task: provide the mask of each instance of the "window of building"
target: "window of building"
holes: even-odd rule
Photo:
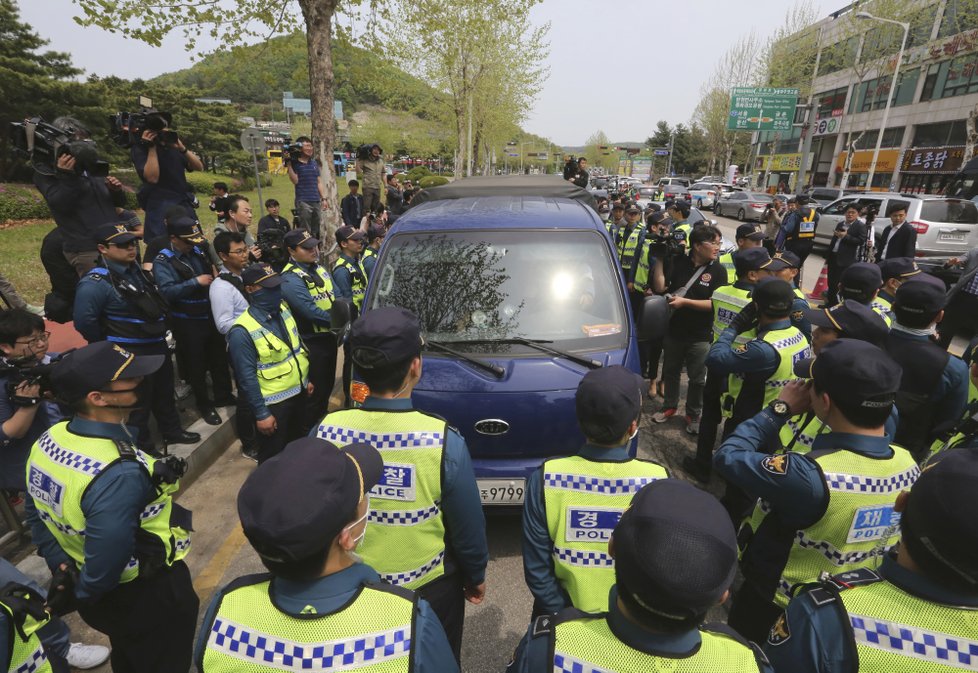
[[[835,110],[844,110],[848,87],[842,87],[834,90],[817,94],[816,99],[817,108],[815,117],[819,119],[831,116]]]
[[[852,37],[832,45],[823,50],[819,70],[819,75],[824,75],[839,71],[850,67],[855,64],[859,43],[859,37]]]
[[[935,100],[978,92],[978,53],[974,53],[931,65],[928,69],[921,95],[921,101]]]
[[[878,24],[865,33],[860,59],[863,62],[869,61],[898,52],[903,36],[902,27],[891,24]]]
[[[850,114],[885,108],[890,89],[891,76],[884,76],[857,85],[851,101],[849,110]],[[912,103],[920,73],[920,69],[916,68],[899,74],[899,83],[891,105],[895,107]]]
[[[973,0],[947,0],[939,32],[937,37],[948,37],[978,27],[978,9]]]
[[[964,144],[966,140],[966,120],[958,120],[957,121],[920,125],[915,128],[912,145],[914,147],[937,147],[947,145],[957,145]]]
[[[908,49],[912,47],[924,44],[930,41],[934,25],[939,3],[934,3],[914,13],[909,19],[910,29],[906,45]]]
[[[860,137],[861,131],[852,132],[849,137],[855,141],[855,150],[862,150],[875,149],[879,129],[868,130]],[[887,128],[884,132],[881,148],[897,148],[902,146],[902,142],[905,129],[904,126]]]

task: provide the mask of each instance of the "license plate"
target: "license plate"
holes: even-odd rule
[[[941,231],[938,235],[938,241],[945,241],[964,242],[966,239],[966,233],[949,232],[945,232]]]
[[[482,505],[505,505],[522,504],[524,500],[525,484],[525,479],[490,479],[477,481],[480,492]]]

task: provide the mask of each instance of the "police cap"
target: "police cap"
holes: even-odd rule
[[[812,325],[835,330],[839,332],[841,337],[855,339],[871,343],[882,348],[889,330],[883,318],[868,305],[852,300],[845,300],[829,308],[809,309],[804,310],[805,317]]]
[[[945,450],[930,461],[912,487],[901,520],[902,540],[914,562],[921,567],[929,578],[951,588],[963,588],[970,594],[978,593],[978,517],[974,516],[974,495],[978,485],[978,448]]]
[[[357,366],[366,369],[372,369],[400,363],[419,355],[424,344],[420,321],[416,315],[404,308],[389,306],[368,311],[353,323],[350,337],[352,357]]]
[[[893,306],[895,312],[905,312],[920,316],[935,315],[944,308],[946,301],[946,287],[943,281],[927,273],[921,273],[911,277],[898,288],[894,299]]]
[[[774,256],[774,258],[780,260],[786,264],[788,269],[789,268],[801,269],[801,259],[794,253],[787,250],[777,252]]]
[[[336,232],[336,239],[338,243],[350,240],[362,240],[367,237],[363,231],[350,226],[344,226],[338,228]]]
[[[626,211],[627,214],[641,214],[642,210],[638,206],[634,204],[630,204]]]
[[[765,238],[764,232],[757,226],[750,224],[742,224],[737,227],[735,238],[738,239],[747,239],[755,241],[759,241]]]
[[[795,298],[793,287],[789,282],[773,277],[768,277],[760,280],[751,293],[751,299],[762,313],[774,316],[787,316],[790,312]]]
[[[868,408],[890,407],[900,386],[902,368],[884,351],[870,343],[849,338],[841,338],[826,344],[817,357],[799,360],[794,366],[794,374],[801,378],[813,379],[820,389],[825,392],[834,400]]]
[[[839,292],[842,297],[866,303],[870,301],[883,284],[879,265],[866,262],[857,262],[846,268],[841,274]]]
[[[291,248],[302,247],[308,249],[316,248],[319,244],[319,239],[315,238],[305,229],[295,229],[288,232],[284,235],[283,240],[287,247]]]
[[[735,269],[738,275],[742,275],[750,271],[757,271],[763,269],[770,262],[771,258],[767,250],[763,247],[755,247],[737,251],[733,255],[733,260],[735,265]]]
[[[680,213],[684,218],[689,215],[691,210],[690,205],[687,201],[683,200],[676,200],[670,207]]]
[[[51,375],[52,386],[59,397],[65,401],[70,402],[83,398],[90,392],[104,389],[106,385],[112,381],[129,379],[150,375],[161,367],[164,361],[164,355],[145,355],[137,356],[118,345],[107,341],[100,341],[70,352],[54,365]]]
[[[367,233],[368,240],[372,242],[377,239],[385,237],[387,232],[385,225],[378,223],[369,225]]]
[[[884,281],[893,278],[905,280],[922,272],[912,257],[898,257],[885,260],[880,264],[881,275]]]
[[[94,231],[93,239],[98,244],[105,244],[124,245],[139,238],[129,230],[125,223],[120,222],[118,223],[106,223],[98,226]]]
[[[610,444],[621,439],[631,423],[638,418],[642,407],[642,387],[641,378],[631,371],[619,365],[590,370],[580,381],[575,397],[577,418],[587,438],[600,444]]]
[[[737,543],[734,528],[723,507],[715,497],[679,479],[664,479],[647,484],[635,496],[614,530],[613,543],[617,591],[627,602],[663,619],[681,621],[700,619],[717,603],[733,582],[737,566]]]
[[[365,443],[350,444],[341,449],[321,438],[306,437],[290,442],[282,452],[259,465],[245,481],[238,494],[237,506],[242,528],[249,541],[261,557],[269,561],[282,562],[302,560],[322,551],[355,518],[356,508],[366,493],[379,482],[383,469],[383,460],[375,448]]]
[[[621,203],[617,202],[612,205],[612,211],[617,210],[624,210],[625,206]]]
[[[167,233],[172,236],[176,236],[190,243],[199,244],[204,242],[205,238],[199,224],[194,218],[187,216],[180,216],[171,220],[167,220],[166,225]]]
[[[241,273],[242,281],[244,285],[257,285],[266,288],[271,288],[279,286],[282,282],[281,278],[270,265],[259,263],[248,265]]]
[[[664,214],[660,210],[656,210],[648,213],[646,218],[646,222],[650,225],[657,225],[663,222],[666,218]]]
[[[784,258],[779,256],[777,254],[769,259],[771,260],[765,264],[761,269],[771,272],[779,271],[790,267],[790,264]]]

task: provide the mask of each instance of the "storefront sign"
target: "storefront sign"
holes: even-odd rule
[[[790,172],[799,171],[801,164],[801,153],[794,153],[792,154],[787,154],[771,155],[767,168],[770,172]]]
[[[877,161],[875,173],[892,173],[896,168],[899,160],[900,150],[894,149],[880,150]],[[874,150],[863,150],[855,152],[850,168],[850,173],[865,173],[869,171],[873,158]],[[844,169],[846,158],[848,153],[844,151],[839,154],[836,165],[836,170],[840,172]]]
[[[815,137],[825,135],[829,135],[837,133],[841,127],[842,120],[841,116],[834,116],[834,112],[832,117],[825,118],[817,120],[813,126],[813,136]]]
[[[960,54],[970,53],[978,49],[978,28],[946,38],[942,38],[908,51],[905,59],[905,65],[945,60]],[[887,69],[891,71],[896,59],[894,55],[890,60]]]
[[[941,147],[934,147],[912,148],[905,151],[901,165],[901,173],[955,174],[959,170],[963,162],[964,152],[964,146],[945,146]]]

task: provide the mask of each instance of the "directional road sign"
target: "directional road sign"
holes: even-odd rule
[[[671,152],[667,149],[656,149],[652,152],[656,156],[668,156]]]
[[[729,130],[778,130],[791,131],[799,94],[799,89],[760,87],[756,88],[736,87],[731,90],[731,95],[728,125]]]

